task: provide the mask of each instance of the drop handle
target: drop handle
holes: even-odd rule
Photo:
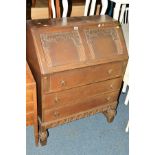
[[[66,84],[67,83],[63,80],[60,81],[61,86],[65,86]]]
[[[56,111],[55,110],[54,115],[55,117],[59,117],[60,115],[60,113]]]

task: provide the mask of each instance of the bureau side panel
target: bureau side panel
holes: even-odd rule
[[[32,35],[32,33],[29,27],[27,26],[26,43],[26,58],[30,68],[32,72],[34,78],[36,82],[37,94],[37,108],[39,117],[42,118],[42,108],[41,99],[42,101],[41,95],[42,97],[41,88],[41,73],[38,60],[36,52],[37,52],[35,48],[34,41]]]

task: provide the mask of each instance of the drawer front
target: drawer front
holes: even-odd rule
[[[117,78],[115,79],[109,80],[87,85],[71,89],[63,91],[56,93],[49,94],[44,96],[43,109],[47,109],[59,107],[63,106],[67,104],[75,104],[75,102],[80,102],[78,101],[84,100],[92,96],[94,96],[103,93],[118,90],[120,89],[122,81],[122,78]]]
[[[63,72],[55,73],[52,75],[48,77],[45,77],[43,84],[43,86],[44,92],[48,92],[47,93],[51,92],[55,92],[59,91],[76,87],[88,84],[105,80],[121,76],[123,72],[123,62],[113,62],[115,63],[111,63],[99,65],[89,67],[67,71]]]
[[[35,111],[34,110],[34,102],[27,102],[26,105],[26,113],[31,112]]]
[[[33,90],[30,89],[26,89],[26,102],[33,102],[34,98],[33,100]]]
[[[33,125],[34,123],[34,113],[32,111],[31,113],[27,113],[26,116],[26,125],[28,126],[29,125]]]
[[[115,92],[103,94],[101,94],[86,100],[84,100],[81,102],[71,105],[55,109],[44,110],[43,113],[43,121],[46,122],[55,120],[60,119],[64,117],[66,117],[73,114],[88,110],[102,105],[106,105],[114,102],[117,101],[118,96],[119,92],[120,91],[115,91]]]

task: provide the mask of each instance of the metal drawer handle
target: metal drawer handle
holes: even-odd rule
[[[54,114],[55,117],[59,117],[60,116],[59,112],[55,111]]]
[[[109,69],[108,72],[108,74],[111,74],[113,70],[114,69]]]
[[[65,86],[66,84],[67,83],[63,80],[61,80],[60,84],[62,85],[60,86]]]

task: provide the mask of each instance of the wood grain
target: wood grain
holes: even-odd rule
[[[39,133],[40,137],[40,142],[43,146],[47,141],[47,129],[53,127],[94,114],[98,112],[104,112],[108,122],[112,122],[116,114],[117,101],[128,59],[128,54],[121,28],[119,23],[108,16],[90,16],[88,17],[78,17],[68,18],[64,21],[63,19],[47,19],[27,21],[27,61],[28,61],[37,84],[38,104]],[[32,101],[30,97],[28,101]]]
[[[38,127],[37,110],[37,103],[36,88],[36,84],[30,69],[27,63],[26,64],[26,123],[27,127],[29,125],[33,125],[34,127],[35,143],[37,146],[38,144]]]

